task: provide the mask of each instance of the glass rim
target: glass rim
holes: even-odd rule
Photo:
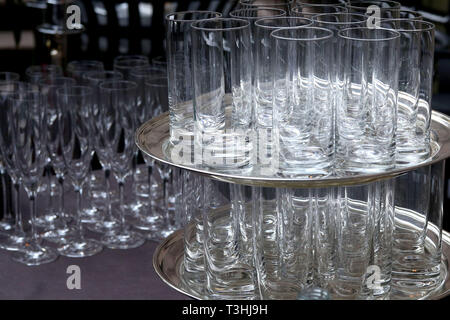
[[[56,91],[57,95],[63,95],[68,97],[72,97],[92,95],[93,93],[93,89],[89,86],[77,85],[73,85],[75,86],[57,88]],[[70,92],[64,91],[62,90],[68,90],[66,89],[70,88]],[[73,92],[74,90],[79,91],[77,92]]]
[[[149,65],[142,66],[138,66],[132,69],[131,68],[130,75],[141,77],[148,75],[147,71],[154,71],[163,73],[167,73],[167,69],[161,66],[157,66],[149,64]]]
[[[136,82],[127,80],[109,79],[111,80],[106,80],[102,82],[99,84],[99,88],[103,90],[114,91],[123,91],[131,89],[135,89],[138,87],[137,86]],[[111,87],[112,84],[116,84],[125,85],[122,87]]]
[[[246,18],[244,19],[253,20],[258,20],[262,18],[278,17],[282,17],[287,16],[287,12],[285,10],[271,7],[255,7],[253,8],[247,8],[234,10],[229,13],[232,18],[241,19]],[[235,15],[235,13],[247,11],[264,11],[270,10],[273,11],[278,11],[279,15],[267,16],[252,17],[246,16],[239,16]]]
[[[272,31],[270,35],[276,39],[278,40],[295,41],[320,41],[327,40],[331,38],[333,38],[334,34],[331,30],[324,28],[319,27],[299,26],[300,27],[286,28],[282,28]],[[277,35],[277,33],[288,31],[303,30],[303,29],[310,30],[317,30],[324,31],[329,34],[321,37],[313,38],[311,38],[285,37]]]
[[[247,20],[243,19],[233,18],[211,18],[213,19],[209,19],[196,21],[191,24],[191,28],[194,30],[201,31],[210,31],[208,32],[217,31],[228,31],[243,30],[249,28],[250,24]],[[195,25],[199,23],[210,22],[218,22],[220,21],[234,21],[246,24],[240,26],[225,28],[213,28],[201,27]]]
[[[262,6],[269,5],[267,6],[276,5],[280,5],[280,6],[293,4],[296,3],[296,0],[286,0],[283,2],[282,3],[274,1],[275,2],[260,4],[247,3],[244,1],[249,1],[247,0],[239,0],[239,4],[244,5],[252,6],[256,7],[258,6]]]
[[[30,92],[39,91],[38,87],[35,85],[31,83],[24,81],[16,80],[12,81],[8,80],[0,80],[0,93],[3,94],[13,94],[17,92],[15,91],[16,87],[15,87],[11,90],[6,90],[2,87],[5,85],[9,86],[12,85],[22,86],[25,88],[25,92]]]
[[[178,22],[194,22],[200,20],[204,20],[202,19],[170,19],[170,16],[173,16],[178,14],[197,13],[210,13],[218,15],[217,17],[212,17],[214,18],[218,18],[222,17],[222,13],[214,11],[206,10],[188,10],[184,11],[177,11],[170,13],[165,16],[165,20],[167,21]],[[203,18],[206,19],[212,19],[210,18]]]
[[[88,65],[90,66],[95,65],[100,66],[101,64],[102,68],[104,66],[103,62],[102,62],[98,60],[73,60],[75,61],[70,61],[67,65],[68,70],[70,66],[77,65]]]
[[[398,32],[394,30],[385,28],[378,28],[358,27],[354,27],[352,28],[346,28],[341,30],[337,32],[338,37],[348,40],[355,41],[375,42],[382,41],[391,41],[400,38],[401,34]],[[393,34],[392,36],[379,39],[365,38],[359,38],[347,36],[344,35],[345,32],[351,31],[352,30],[379,30],[387,32]]]
[[[25,73],[28,74],[42,73],[46,73],[46,69],[47,71],[56,70],[60,70],[62,73],[62,67],[58,65],[54,64],[49,64],[47,65],[32,65],[26,68]]]
[[[163,77],[155,76],[156,77],[151,77],[147,79],[144,80],[144,84],[145,86],[160,87],[168,87],[167,77]],[[160,83],[154,83],[150,81],[156,80],[160,80],[158,79],[163,79],[164,81]]]
[[[411,13],[415,15],[419,15],[417,16],[422,17],[424,16],[419,12],[414,10],[403,9],[400,9],[399,12],[402,13]],[[404,19],[409,19],[407,18],[401,18]],[[382,17],[381,19],[383,19]],[[411,17],[410,19],[412,19]]]
[[[435,24],[434,24],[430,22],[417,19],[405,18],[391,18],[387,19],[382,19],[375,24],[376,28],[377,26],[384,22],[408,22],[419,23],[422,25],[427,25],[427,27],[425,28],[409,29],[389,29],[385,27],[381,27],[389,30],[393,30],[401,32],[408,32],[412,33],[417,32],[424,32],[431,31],[435,30]]]
[[[289,28],[302,27],[300,26],[289,26],[285,27],[275,26],[271,26],[260,24],[264,21],[267,20],[298,20],[298,19],[311,21],[309,22],[311,23],[303,26],[311,26],[314,22],[312,19],[304,17],[286,16],[282,16],[284,17],[267,17],[259,19],[255,21],[255,26],[266,29],[272,29]]]
[[[374,0],[375,1],[362,1],[346,2],[345,5],[347,8],[358,9],[366,9],[371,5],[375,5],[381,3],[389,3],[394,5],[396,6],[388,7],[379,7],[380,11],[387,10],[396,10],[400,11],[401,9],[401,3],[397,2],[398,1],[386,0],[382,0],[378,1]],[[363,4],[367,4],[367,6],[360,6]]]
[[[15,79],[17,76],[17,79],[13,80],[14,79],[9,80],[5,79],[0,79],[0,81],[18,81],[19,78],[20,80],[20,74],[15,72],[5,71],[0,71],[0,78],[3,75],[13,75]]]
[[[59,86],[63,84],[55,83],[48,83],[48,81],[49,79],[54,80],[60,80],[64,81],[71,82],[75,85],[76,85],[76,81],[75,79],[70,77],[59,76],[57,77],[48,77],[41,79],[38,81],[38,85],[39,87],[44,86],[50,87],[53,86]]]
[[[326,24],[335,25],[343,25],[355,23],[362,23],[367,21],[368,17],[362,14],[357,13],[343,12],[336,12],[334,13],[321,13],[313,16],[312,19],[315,22]],[[330,21],[319,21],[315,18],[326,16],[336,16],[338,15],[355,16],[364,18],[364,20],[360,21],[348,21],[344,22],[336,21],[338,22]]]
[[[96,80],[101,80],[106,78],[95,77],[95,75],[107,75],[105,74],[119,76],[118,79],[123,79],[123,75],[121,72],[113,70],[90,70],[83,75],[83,78],[87,80],[89,79]]]

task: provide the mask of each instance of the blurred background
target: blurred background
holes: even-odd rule
[[[32,65],[56,63],[64,66],[69,60],[92,59],[104,61],[105,69],[112,69],[113,57],[129,54],[142,54],[152,58],[165,56],[164,43],[165,34],[164,25],[165,14],[175,11],[196,10],[209,10],[222,12],[226,16],[237,4],[238,0],[189,0],[171,1],[155,0],[151,1],[129,0],[78,0],[74,1],[56,0],[0,0],[0,71],[13,71],[23,75],[26,67]],[[435,23],[437,28],[436,39],[433,109],[450,115],[450,0],[401,0],[403,9],[418,11],[423,15],[424,19]],[[80,31],[72,30],[62,27],[67,16],[65,10],[68,4],[76,4],[81,10],[81,23],[83,27]],[[447,182],[445,205],[444,229],[450,230],[450,218],[447,214],[450,210],[450,187]],[[450,165],[447,165],[447,181],[450,179]]]

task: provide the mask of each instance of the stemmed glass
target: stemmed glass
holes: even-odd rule
[[[39,80],[39,86],[43,101],[46,107],[46,120],[44,129],[46,134],[46,145],[48,154],[59,184],[59,206],[53,213],[56,218],[46,224],[46,229],[42,236],[47,240],[58,243],[67,243],[67,237],[73,234],[73,228],[68,227],[69,218],[64,209],[64,180],[66,172],[66,168],[62,153],[59,125],[60,125],[59,119],[61,118],[61,108],[58,102],[56,92],[58,88],[73,86],[77,83],[73,78],[63,77],[51,77]]]
[[[102,135],[106,144],[106,148],[110,165],[119,185],[120,213],[120,224],[119,228],[113,230],[102,237],[102,242],[108,247],[114,249],[124,249],[137,247],[143,244],[145,240],[141,235],[130,230],[128,225],[125,223],[124,200],[124,185],[126,177],[131,173],[131,164],[134,152],[134,135],[137,91],[137,86],[135,82],[120,80],[109,80],[101,83],[99,88],[100,100],[99,107],[101,126],[101,130],[97,133]]]
[[[3,219],[0,222],[0,231],[7,231],[11,230],[14,222],[14,219],[10,212],[7,209],[7,205],[6,201],[3,201],[3,206],[2,211],[4,215]],[[6,183],[6,170],[1,157],[0,158],[0,170],[2,195],[3,199],[6,199],[7,195],[6,190],[7,190]],[[11,82],[18,81],[20,77],[19,74],[11,72],[0,72],[0,80],[2,83],[7,82]],[[2,97],[0,103],[0,107],[6,103],[6,97]]]
[[[8,103],[8,97],[17,92],[25,92],[32,89],[30,84],[16,81],[9,82],[7,81],[0,82],[0,150],[4,165],[12,181],[14,193],[14,210],[15,220],[14,225],[10,224],[9,225],[11,229],[0,242],[0,247],[4,249],[14,251],[19,250],[25,245],[26,235],[23,228],[22,215],[19,204],[20,198],[20,178],[14,155],[14,145],[12,139],[12,126],[7,117]]]
[[[36,199],[38,187],[41,182],[46,159],[45,148],[45,135],[43,130],[45,123],[45,106],[42,102],[40,94],[38,90],[34,90],[15,93],[8,98],[7,119],[12,128],[12,143],[14,146],[14,152],[13,156],[18,168],[18,173],[29,198],[31,215],[31,239],[27,240],[25,244],[21,250],[14,253],[13,260],[29,265],[37,265],[54,261],[58,256],[57,252],[48,247],[41,246],[35,223],[36,213]]]
[[[100,83],[111,80],[123,80],[123,74],[117,71],[93,71],[87,73],[85,76],[85,81],[94,91],[94,96],[92,112],[92,118],[93,142],[95,151],[98,157],[105,175],[105,185],[106,213],[103,215],[97,215],[94,222],[88,226],[89,229],[96,232],[105,233],[110,231],[113,229],[118,227],[119,221],[114,216],[112,210],[112,204],[110,182],[111,165],[108,154],[107,141],[101,133],[103,128],[101,118],[103,114],[100,109],[99,100],[100,100],[99,89]]]
[[[81,213],[81,204],[83,187],[89,176],[89,169],[93,151],[91,139],[91,112],[93,97],[93,90],[85,86],[67,86],[58,88],[56,92],[59,107],[61,108],[61,116],[59,120],[59,131],[61,142],[62,153],[67,172],[72,181],[73,186],[77,194],[77,203],[76,228],[77,234],[66,244],[58,248],[61,255],[72,257],[81,257],[94,255],[102,250],[102,246],[99,242],[92,239],[86,239],[84,236]]]

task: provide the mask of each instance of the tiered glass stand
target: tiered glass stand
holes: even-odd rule
[[[148,121],[140,127],[136,133],[136,143],[140,150],[153,159],[172,166],[225,183],[263,188],[298,188],[303,189],[345,187],[365,185],[389,180],[425,168],[443,164],[450,155],[450,117],[437,112],[432,112],[431,155],[426,161],[408,166],[398,167],[382,173],[341,176],[337,177],[333,176],[319,179],[302,179],[260,175],[257,170],[240,174],[229,174],[212,171],[200,166],[187,165],[175,162],[170,157],[169,142],[169,118],[168,113],[163,114]],[[153,264],[156,271],[164,282],[175,289],[193,298],[200,299],[212,297],[191,290],[183,284],[183,276],[184,234],[183,230],[179,230],[161,242],[154,254]],[[433,291],[426,295],[418,298],[425,299],[440,299],[450,294],[450,280],[447,272],[450,261],[450,233],[442,230],[442,258],[440,270],[440,282]],[[415,220],[414,212],[399,212],[404,217],[411,215],[410,219]],[[437,207],[442,207],[442,196],[438,201]]]

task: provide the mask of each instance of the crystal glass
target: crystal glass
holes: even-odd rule
[[[77,82],[78,85],[84,84],[83,77],[84,74],[89,71],[100,71],[104,70],[104,66],[103,62],[94,60],[75,60],[77,61],[72,61],[67,64],[67,68],[66,69],[68,76],[74,78]]]
[[[378,27],[395,30],[400,33],[400,45],[397,63],[400,69],[398,80],[398,107],[396,141],[396,161],[398,165],[407,165],[422,162],[430,155],[430,140],[431,108],[435,39],[435,26],[431,23],[420,20],[402,19],[384,19],[379,22]]]
[[[401,7],[401,3],[394,1],[387,1],[381,0],[383,1],[350,1],[346,3],[346,7],[349,13],[356,13],[369,15],[373,15],[375,11],[375,8],[379,8],[380,18],[399,18],[400,11]]]
[[[70,238],[68,242],[58,248],[59,254],[70,257],[80,257],[91,256],[101,251],[103,247],[98,241],[91,239],[85,238],[81,215],[83,187],[88,180],[90,164],[93,153],[91,134],[92,134],[91,125],[92,118],[91,114],[93,99],[93,89],[85,86],[66,86],[56,89],[56,94],[61,114],[59,121],[59,132],[62,154],[67,172],[67,175],[71,178],[73,186],[77,195],[77,205],[74,219],[75,221],[76,234]]]
[[[240,7],[243,9],[250,9],[260,7],[272,8],[281,9],[285,11],[285,12],[289,14],[291,9],[295,6],[295,0],[272,0],[268,1],[260,0],[239,0]]]
[[[241,258],[243,253],[241,246],[245,240],[241,235],[239,221],[242,221],[237,213],[244,214],[251,210],[251,188],[239,185],[234,186],[242,190],[241,197],[233,196],[236,202],[230,200],[234,191],[232,185],[226,183],[204,178],[202,203],[203,207],[204,249],[206,280],[206,294],[213,299],[255,299],[255,283],[253,261]],[[236,204],[240,208],[233,208]]]
[[[64,180],[67,170],[62,151],[62,146],[60,136],[60,120],[62,116],[62,107],[58,100],[56,92],[58,88],[74,86],[76,82],[73,78],[63,77],[52,77],[42,79],[38,82],[42,97],[42,103],[45,104],[46,116],[46,120],[44,128],[46,136],[46,142],[47,152],[57,179],[59,187],[59,204],[57,209],[49,215],[45,216],[39,225],[46,227],[42,235],[46,240],[59,243],[63,243],[67,242],[67,236],[73,234],[74,229],[69,227],[68,223],[70,220],[69,215],[66,213],[64,205]]]
[[[168,74],[169,106],[170,134],[170,142],[169,147],[179,144],[186,144],[186,147],[190,147],[194,129],[193,106],[193,81],[192,58],[192,52],[191,23],[198,20],[212,18],[220,17],[221,13],[209,11],[186,11],[168,14],[165,18],[166,29]]]
[[[21,76],[17,73],[11,72],[0,72],[0,81],[4,82],[5,81],[19,81],[20,77]]]
[[[14,146],[14,156],[15,164],[18,168],[18,173],[22,183],[27,193],[30,203],[31,229],[31,238],[25,242],[21,250],[14,253],[13,260],[29,265],[37,265],[54,261],[58,256],[57,252],[50,248],[41,245],[35,223],[36,213],[36,201],[37,191],[42,179],[46,158],[44,151],[46,142],[43,128],[45,124],[45,106],[42,102],[39,91],[35,90],[30,91],[28,90],[12,94],[8,99],[7,120],[11,124],[12,142]]]
[[[105,148],[111,169],[117,180],[119,185],[119,207],[120,213],[119,226],[103,236],[101,241],[108,247],[114,249],[125,249],[137,247],[143,244],[145,240],[142,236],[131,230],[125,221],[124,194],[124,185],[126,177],[132,173],[132,160],[134,153],[134,140],[135,118],[137,94],[137,86],[135,82],[120,80],[110,80],[100,83],[99,90],[99,111],[100,129],[98,134],[102,135],[105,142]]]
[[[61,67],[61,66],[49,64],[50,65],[33,65],[27,68],[25,72],[26,80],[27,81],[33,84],[38,84],[40,80],[41,80],[48,77],[62,77],[63,75],[63,71]]]
[[[441,248],[442,238],[443,206],[445,171],[445,161],[430,166],[426,166],[410,172],[396,178],[395,210],[395,222],[392,276],[392,292],[398,299],[423,299],[443,284],[445,272],[445,265],[441,262],[442,252]]]
[[[298,3],[291,11],[291,16],[303,17],[312,19],[312,17],[318,14],[333,13],[345,13],[349,11],[344,4],[338,1],[330,1],[333,3]]]
[[[273,116],[273,80],[272,63],[275,57],[275,39],[269,35],[277,29],[293,28],[312,25],[312,20],[306,18],[296,17],[277,17],[275,18],[265,18],[255,21],[255,36],[256,40],[254,45],[255,49],[254,56],[254,105],[255,135],[255,155],[260,174],[274,175],[273,168]]]
[[[304,27],[293,29],[282,29],[273,31],[271,35],[275,40],[275,58],[273,62],[274,84],[274,99],[273,112],[275,148],[275,152],[278,156],[274,164],[281,176],[306,176],[313,177],[326,176],[332,173],[334,156],[333,125],[333,76],[332,54],[333,34],[330,30],[314,27]]]
[[[130,77],[131,71],[135,68],[141,67],[149,65],[149,61],[148,57],[140,55],[125,55],[123,56],[119,56],[114,59],[113,69],[116,71],[121,72],[125,80],[130,80]]]
[[[195,143],[196,147],[195,161],[201,161],[202,165],[222,171],[230,172],[250,169],[252,165],[253,150],[251,138],[253,124],[252,113],[252,96],[247,93],[251,92],[251,51],[249,22],[241,19],[232,19],[217,18],[192,23],[194,90]]]
[[[345,29],[338,32],[340,51],[338,61],[337,93],[336,114],[336,166],[338,172],[357,173],[379,172],[393,168],[395,164],[395,138],[397,119],[397,93],[399,66],[398,61],[400,35],[397,31],[375,28],[360,27]]]
[[[26,237],[23,227],[22,211],[20,209],[20,187],[21,183],[20,178],[19,169],[14,156],[15,147],[13,141],[13,126],[8,120],[8,111],[11,106],[8,101],[8,97],[21,92],[32,91],[32,86],[27,83],[15,81],[0,81],[0,119],[1,123],[0,138],[0,163],[2,171],[2,179],[4,179],[7,172],[11,180],[14,192],[13,203],[14,201],[14,217],[7,209],[7,200],[3,201],[4,208],[3,208],[5,216],[2,222],[2,230],[7,231],[0,241],[0,247],[4,249],[14,251],[19,250],[25,245]],[[3,189],[3,199],[6,199],[6,181],[3,180],[2,191]]]

